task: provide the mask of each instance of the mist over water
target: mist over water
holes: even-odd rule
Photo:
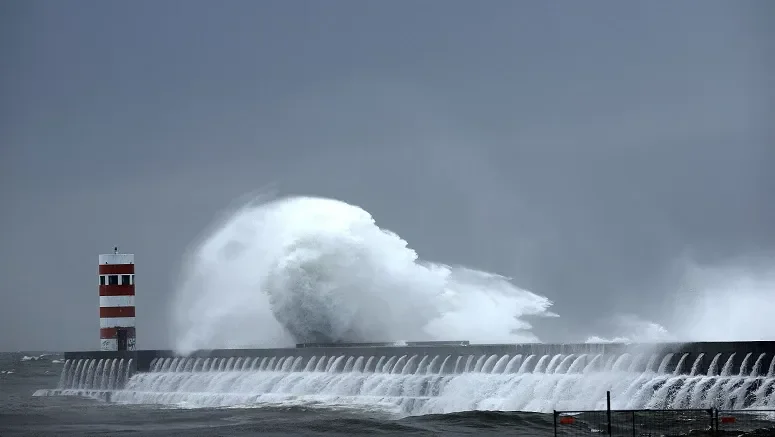
[[[525,316],[555,316],[548,310],[553,303],[546,297],[521,289],[502,276],[477,270],[425,262],[396,234],[378,227],[369,213],[358,207],[332,199],[304,197],[294,197],[268,201],[253,201],[243,206],[211,232],[191,253],[184,267],[174,306],[174,330],[178,352],[221,347],[250,347],[289,346],[297,342],[336,342],[463,339],[475,342],[538,342]]]
[[[775,314],[775,273],[770,262],[760,263],[747,262],[718,267],[709,267],[692,264],[687,267],[683,282],[684,291],[676,297],[674,330],[682,340],[693,341],[751,341],[775,339],[775,324],[772,319]]]
[[[775,337],[775,324],[771,322],[775,311],[775,274],[767,263],[731,263],[719,266],[704,266],[692,262],[683,264],[681,278],[675,281],[677,292],[666,302],[667,326],[634,314],[621,314],[614,317],[609,335],[597,335],[587,338],[586,343],[605,343],[610,342],[629,343],[725,341],[772,341]]]
[[[622,314],[614,317],[613,321],[613,331],[617,335],[610,338],[599,336],[592,336],[586,339],[586,343],[652,343],[677,341],[678,339],[663,326],[658,323],[643,319],[635,314]]]

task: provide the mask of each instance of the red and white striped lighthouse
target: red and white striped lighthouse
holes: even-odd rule
[[[99,266],[98,273],[99,277],[100,321],[100,351],[134,351],[136,347],[135,314],[135,283],[134,254],[120,254],[116,246],[113,253],[99,255]]]

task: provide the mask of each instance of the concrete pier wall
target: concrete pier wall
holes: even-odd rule
[[[705,374],[715,355],[720,354],[719,366],[723,366],[734,353],[732,368],[736,374],[747,354],[751,354],[747,364],[749,370],[762,352],[771,358],[775,353],[775,341],[754,341],[749,342],[719,342],[627,344],[612,343],[598,344],[471,344],[465,342],[424,342],[408,343],[398,346],[386,343],[341,344],[336,345],[302,344],[292,348],[240,349],[221,349],[196,351],[187,357],[216,357],[220,358],[239,357],[301,357],[324,356],[381,357],[422,355],[450,357],[449,363],[454,363],[457,357],[492,355],[533,355],[537,356],[563,354],[586,354],[592,356],[599,354],[618,355],[625,353],[648,356],[658,355],[660,360],[672,353],[667,369],[674,369],[683,355],[687,354],[679,373],[689,373],[699,355],[704,354],[696,370],[700,374]],[[154,359],[181,356],[170,350],[139,350],[135,351],[95,351],[65,352],[65,360],[131,358],[136,371],[148,372]],[[441,371],[452,371],[446,368]]]

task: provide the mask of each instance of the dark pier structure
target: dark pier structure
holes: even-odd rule
[[[658,360],[668,359],[666,368],[673,372],[683,357],[683,363],[678,370],[678,374],[688,374],[696,363],[695,374],[705,374],[715,356],[721,354],[717,362],[723,365],[732,357],[732,368],[736,375],[748,355],[746,372],[750,372],[754,363],[761,354],[767,354],[767,365],[775,355],[775,341],[715,342],[626,344],[614,343],[582,344],[470,344],[465,341],[440,342],[372,343],[330,344],[299,344],[292,348],[238,349],[218,349],[197,351],[184,356],[196,358],[232,358],[297,357],[308,358],[314,356],[380,357],[423,355],[449,357],[452,364],[457,357],[516,354],[541,356],[563,354],[587,355],[589,359],[598,354],[612,356],[627,353],[634,355],[657,356]],[[171,350],[120,350],[116,351],[86,351],[65,353],[65,360],[99,359],[117,359],[132,360],[132,373],[150,371],[152,363],[157,359],[182,357]],[[441,369],[450,372],[454,369]],[[697,361],[701,353],[702,359]]]

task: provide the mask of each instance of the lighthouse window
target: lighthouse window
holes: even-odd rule
[[[130,275],[122,275],[121,278],[121,285],[129,285],[131,284],[130,279]]]
[[[108,285],[119,285],[118,279],[118,275],[109,275],[108,278]]]
[[[100,275],[99,278],[99,284],[102,285],[106,285],[106,279],[105,275]]]

